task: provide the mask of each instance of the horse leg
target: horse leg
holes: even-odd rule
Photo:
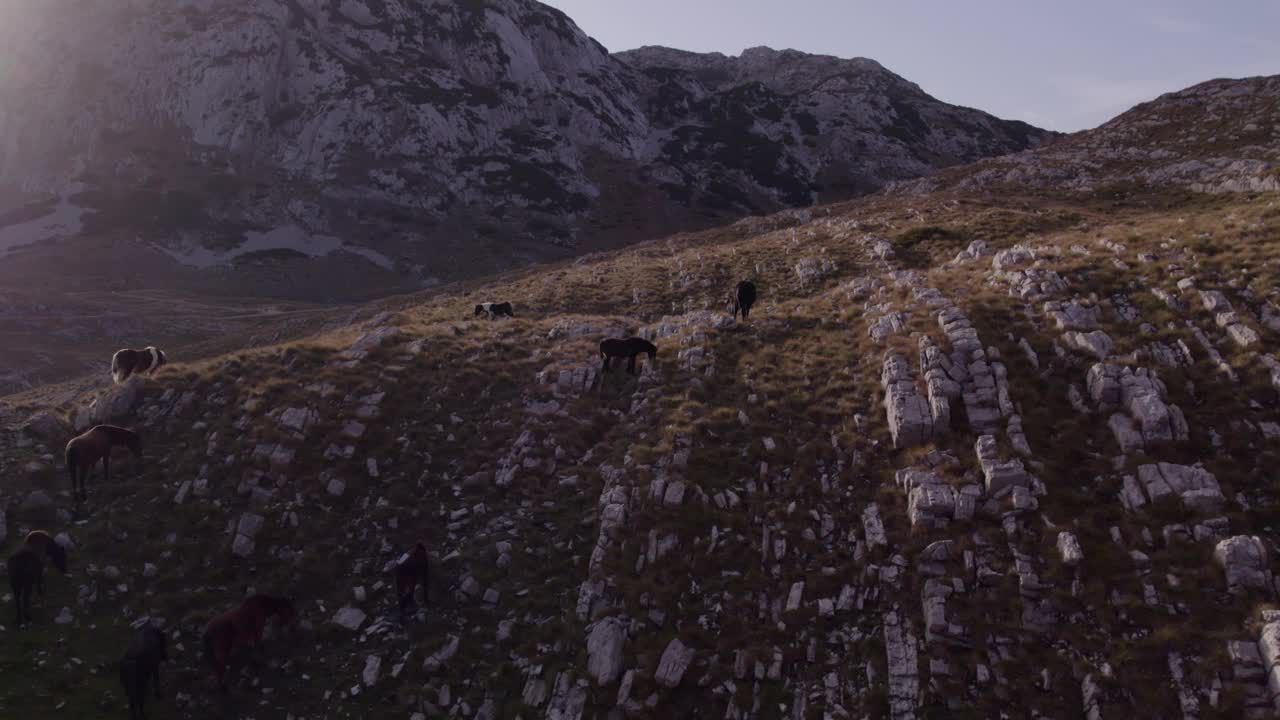
[[[22,621],[22,606],[21,602],[22,592],[22,586],[16,574],[10,574],[10,583],[15,605],[16,615],[15,625],[21,625]]]
[[[34,589],[34,582],[26,586],[23,591],[23,609],[25,621],[30,622],[33,620],[32,609],[32,593]]]
[[[219,648],[214,651],[211,660],[217,679],[220,691],[224,693],[228,692],[228,688],[226,680],[227,662],[227,652]]]
[[[102,461],[103,465],[103,481],[104,485],[109,484],[110,462],[110,451],[104,456]]]
[[[628,365],[627,367],[628,373],[634,375],[636,366],[636,355],[631,355],[628,360]]]
[[[137,716],[140,720],[144,720],[146,716],[145,713],[146,687],[147,677],[145,672],[140,672],[139,676],[136,680],[136,686],[132,689],[136,697]]]

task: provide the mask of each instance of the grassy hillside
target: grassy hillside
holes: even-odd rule
[[[1222,537],[1260,535],[1276,571],[1278,379],[1263,360],[1276,352],[1280,198],[1107,192],[1064,200],[1049,196],[874,198],[810,212],[786,213],[394,302],[402,310],[322,335],[172,366],[145,382],[126,423],[145,435],[147,464],[139,471],[120,453],[111,485],[94,484],[83,508],[71,503],[57,439],[32,439],[17,429],[30,413],[47,408],[68,419],[89,399],[81,384],[6,398],[0,464],[8,515],[7,553],[31,527],[66,533],[75,545],[69,577],[51,576],[33,626],[0,631],[0,715],[32,718],[125,715],[115,667],[133,621],[151,617],[172,639],[159,717],[610,717],[614,708],[628,717],[994,717],[1000,712],[1057,717],[1177,716],[1190,697],[1203,717],[1238,717],[1264,686],[1236,667],[1228,642],[1256,641],[1274,586],[1230,594],[1212,551]],[[974,429],[957,401],[945,435],[895,449],[881,381],[887,352],[909,360],[917,393],[926,393],[920,338],[952,351],[937,314],[951,307],[966,315],[1023,429],[1030,455],[1020,453],[1006,412],[993,433],[1002,459],[1020,458],[1035,480],[1011,494],[985,491]],[[1155,370],[1189,426],[1188,439],[1123,451],[1088,391],[1092,358],[1057,328],[1045,302],[1074,302],[1091,310],[1112,344],[1107,363]],[[295,595],[305,622],[296,636],[274,636],[222,699],[198,657],[202,624],[252,590]],[[1154,462],[1203,465],[1221,485],[1222,508],[1205,514],[1170,496],[1130,513],[1119,501],[1125,477]],[[434,558],[431,609],[402,624],[383,567],[421,539]],[[977,489],[973,517],[932,523],[896,475],[907,469],[930,469],[951,490]],[[660,360],[637,377],[600,373],[595,345],[608,334],[653,336]],[[754,277],[762,298],[748,323],[727,319],[726,294],[741,277]],[[625,632],[616,675],[587,641],[601,626]],[[248,558],[231,554],[232,529],[247,512],[265,519]],[[472,320],[471,306],[488,299],[514,302],[516,320]],[[1238,316],[1221,326],[1197,291],[1222,291]],[[40,515],[17,507],[35,488],[54,493],[55,509]],[[1163,367],[1151,347],[1189,347],[1191,364]],[[1085,560],[1072,568],[1057,549],[1062,530],[1076,536]],[[974,242],[1027,252],[956,260]],[[673,638],[694,651],[686,672],[670,673]],[[346,606],[368,614],[358,632],[330,622]],[[1242,322],[1258,339],[1241,348],[1226,329]],[[1196,340],[1196,329],[1222,355],[1221,367]],[[381,666],[374,683],[361,680],[371,657]]]

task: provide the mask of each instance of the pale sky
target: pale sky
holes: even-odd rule
[[[978,108],[1004,118],[1019,119],[1054,130],[1071,131],[1094,127],[1140,102],[1213,78],[1280,74],[1280,0],[1051,0],[542,0],[568,14],[586,32],[614,52],[648,44],[737,55],[744,48],[762,45],[844,57],[870,57],[945,102]]]

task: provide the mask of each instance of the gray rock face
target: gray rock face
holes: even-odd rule
[[[1204,309],[1215,315],[1221,313],[1231,312],[1233,308],[1231,304],[1222,291],[1210,291],[1200,290],[1199,295]]]
[[[686,647],[678,638],[673,638],[667,646],[660,659],[654,678],[658,684],[668,688],[673,688],[679,685],[688,667],[695,655],[695,651],[691,648]]]
[[[1075,301],[1062,302],[1058,301],[1045,302],[1043,307],[1045,314],[1055,321],[1058,330],[1090,331],[1097,329],[1101,318],[1101,309],[1096,306],[1087,306]]]
[[[1063,563],[1073,567],[1078,565],[1082,562],[1084,558],[1082,550],[1078,540],[1074,534],[1069,532],[1063,531],[1058,534],[1057,543],[1057,547]]]
[[[895,612],[888,612],[884,619],[884,640],[887,658],[888,672],[890,715],[895,720],[914,720],[920,704],[920,690],[917,641],[908,624]]]
[[[392,326],[383,326],[362,335],[339,355],[344,359],[350,361],[358,361],[363,359],[373,350],[399,337],[401,333],[399,328]]]
[[[363,624],[366,618],[366,614],[361,609],[350,607],[344,607],[337,611],[330,622],[352,631],[358,630]]]
[[[917,389],[909,360],[901,355],[891,354],[885,357],[881,383],[885,393],[884,402],[894,446],[898,448],[912,447],[930,441],[934,436],[933,410]]]
[[[1272,585],[1272,574],[1268,568],[1267,552],[1265,546],[1257,536],[1242,536],[1229,537],[1221,541],[1215,546],[1214,557],[1218,565],[1224,569],[1226,576],[1228,591],[1234,594],[1240,594],[1252,589],[1270,592]]]
[[[121,384],[113,386],[93,402],[89,409],[86,428],[93,425],[107,423],[129,417],[135,408],[140,398],[140,392],[145,380],[140,376],[135,375],[130,377]]]
[[[936,353],[923,352],[929,363],[926,367],[928,378],[938,379],[938,385],[930,387],[931,399],[944,394],[949,402],[956,400],[953,386],[946,383],[933,371],[941,369],[945,374],[946,379],[960,387],[959,399],[963,402],[966,417],[972,429],[980,433],[994,432],[1000,427],[1001,419],[1013,411],[1003,365],[988,358],[976,330],[965,315],[958,308],[951,306],[938,311],[937,320],[952,347],[949,357]]]
[[[261,516],[253,513],[243,513],[237,522],[232,543],[232,553],[240,557],[249,557],[255,549],[254,539],[265,523],[265,519]]]
[[[45,411],[33,414],[23,425],[23,431],[36,439],[49,443],[57,443],[64,442],[69,439],[71,429],[69,425],[53,413]]]
[[[309,408],[287,408],[280,415],[279,422],[282,427],[297,432],[304,432],[308,427],[316,422],[319,417],[317,412]]]
[[[1090,332],[1069,331],[1063,334],[1063,340],[1068,348],[1091,354],[1099,360],[1104,360],[1109,357],[1114,347],[1112,340],[1106,333],[1100,330],[1095,330]]]
[[[1216,479],[1212,474],[1199,467],[1163,463],[1139,465],[1136,482],[1131,475],[1125,478],[1121,499],[1129,510],[1138,510],[1148,502],[1156,502],[1166,497],[1178,497],[1191,510],[1207,513],[1219,511],[1225,504],[1226,500]]]
[[[373,687],[378,681],[381,674],[382,661],[381,657],[375,655],[371,655],[366,658],[366,662],[362,674],[362,682],[367,687]]]
[[[852,195],[963,162],[1032,146],[1053,134],[938,101],[875,62],[753,48],[736,57],[647,48],[611,55],[561,12],[531,0],[495,0],[485,3],[348,0],[339,4],[190,1],[179,11],[158,0],[81,7],[67,0],[22,6],[0,37],[23,60],[24,74],[0,78],[0,107],[9,108],[0,120],[0,190],[22,187],[57,197],[73,176],[116,199],[174,159],[217,158],[201,164],[200,176],[221,190],[203,195],[198,217],[171,232],[144,226],[145,240],[164,242],[175,256],[193,264],[201,253],[173,238],[189,234],[198,241],[209,226],[266,225],[265,240],[309,254],[344,253],[353,266],[416,276],[415,264],[437,269],[439,253],[465,247],[473,232],[460,228],[501,216],[502,235],[528,239],[538,260],[563,255],[557,244],[616,242],[617,231],[595,231],[585,218],[608,211],[607,197],[625,192],[649,198],[661,229],[675,231],[701,211],[724,219],[815,202],[818,182],[835,194]],[[110,139],[123,131],[145,134],[149,153],[127,153]],[[259,193],[242,178],[250,168],[291,188]],[[773,161],[758,167],[743,147],[767,148]],[[66,65],[101,68],[94,78],[65,72]],[[87,34],[57,21],[74,11]],[[551,218],[552,244],[534,218]]]
[[[987,495],[993,495],[1008,487],[1016,486],[1029,487],[1031,482],[1020,459],[1001,461],[995,437],[990,435],[984,435],[979,437],[975,445],[975,451],[984,476]]]
[[[870,548],[887,546],[888,542],[883,523],[881,519],[878,506],[874,503],[867,506],[862,513],[862,518],[865,540]]]
[[[959,489],[948,484],[934,472],[912,468],[898,471],[895,482],[908,493],[908,516],[913,526],[943,528],[952,520],[967,520],[972,511],[975,499],[982,491],[975,485]]]
[[[622,671],[623,653],[626,640],[626,624],[618,617],[608,617],[596,623],[592,628],[587,641],[588,663],[587,673],[600,685],[606,685],[615,681]]]
[[[36,513],[48,510],[54,507],[54,502],[51,496],[46,492],[42,490],[34,490],[28,494],[19,507],[19,511],[27,513]]]
[[[998,272],[1007,271],[1032,264],[1036,258],[1035,252],[1026,246],[1018,245],[1015,247],[997,252],[993,258],[992,263],[993,269]]]
[[[1226,331],[1228,335],[1239,347],[1247,349],[1259,343],[1260,337],[1257,332],[1250,327],[1242,323],[1237,322],[1226,327]]]
[[[1127,454],[1142,450],[1145,446],[1142,434],[1138,430],[1129,416],[1117,413],[1110,416],[1108,420],[1108,425],[1122,453]]]
[[[1112,415],[1107,423],[1123,452],[1129,453],[1157,443],[1182,442],[1189,438],[1189,428],[1181,409],[1176,405],[1167,403],[1167,390],[1155,371],[1141,368],[1136,369],[1103,363],[1092,365],[1088,374],[1089,393],[1098,409],[1105,411],[1121,407],[1126,409],[1130,415]]]

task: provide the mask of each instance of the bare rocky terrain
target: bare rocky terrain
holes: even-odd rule
[[[173,366],[113,388],[53,384],[0,403],[5,548],[35,526],[50,529],[71,549],[71,575],[52,575],[32,627],[0,629],[0,714],[29,717],[124,714],[114,668],[131,623],[152,622],[170,637],[173,658],[158,710],[171,717],[625,718],[1274,717],[1280,692],[1280,636],[1275,531],[1280,525],[1280,194],[1263,184],[1186,183],[1142,166],[1168,135],[1141,136],[1127,120],[1063,143],[1091,143],[1121,127],[1137,149],[1117,177],[1093,176],[1091,188],[944,186],[780,213],[398,300],[312,334]],[[259,655],[236,667],[232,695],[220,699],[199,659],[202,624],[252,591],[294,594],[304,619],[297,634],[272,633]],[[87,504],[72,504],[59,451],[72,430],[106,419],[136,428],[147,438],[144,468],[119,458],[112,484],[92,483]],[[1191,89],[1181,127],[1199,127],[1188,109],[1235,122],[1203,157],[1275,158],[1277,116],[1236,104],[1270,97],[1217,82]],[[434,560],[430,606],[401,621],[386,568],[420,539]],[[598,340],[633,333],[654,340],[660,355],[637,376],[600,371]],[[762,297],[748,323],[730,319],[724,297],[742,277],[754,278]],[[514,302],[515,320],[471,320],[471,306],[488,299]],[[1021,167],[1062,159],[1056,145],[1017,160]],[[1265,79],[1237,81],[1240,88],[1274,87]]]

